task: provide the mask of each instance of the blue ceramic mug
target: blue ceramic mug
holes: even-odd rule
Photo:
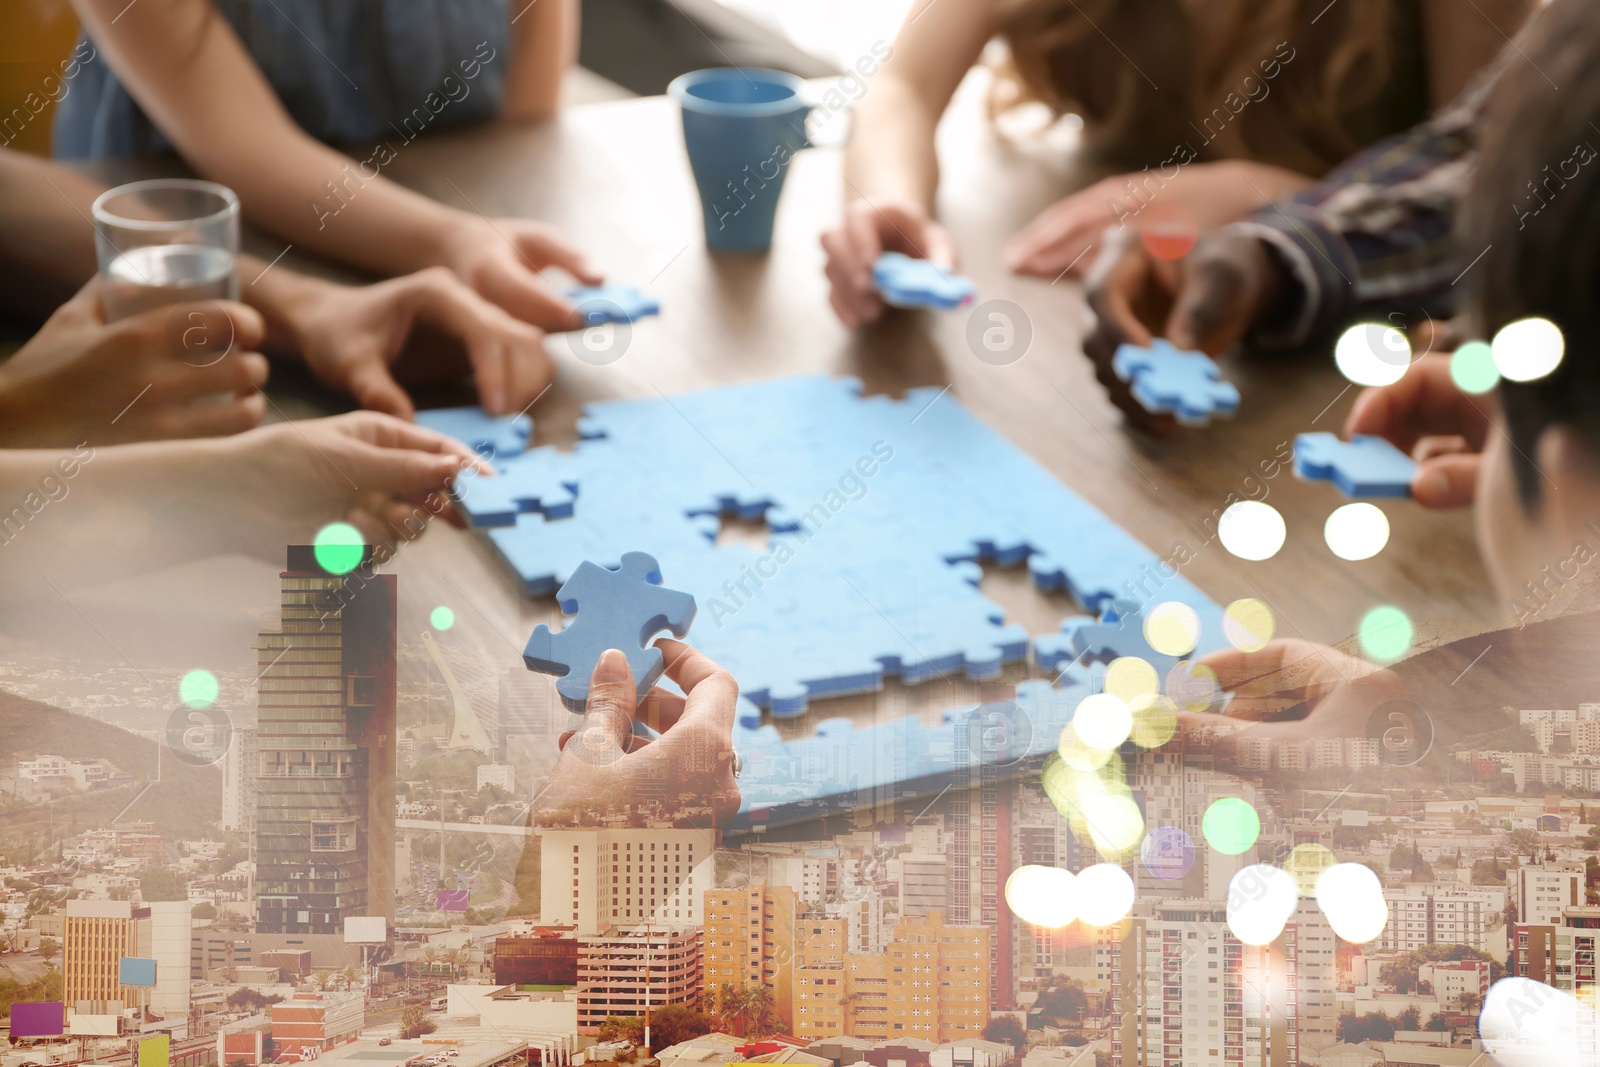
[[[810,145],[804,128],[811,107],[802,100],[803,80],[782,71],[753,68],[713,68],[681,75],[668,86],[668,94],[681,105],[687,151],[701,199],[707,247],[718,250],[760,252],[770,247],[778,198],[793,154]]]

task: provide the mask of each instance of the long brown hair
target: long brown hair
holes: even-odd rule
[[[1092,143],[1113,158],[1136,165],[1157,163],[1149,155],[1173,148],[1165,140],[1184,135],[1201,158],[1254,158],[1317,176],[1368,143],[1426,117],[1423,63],[1416,57],[1415,18],[1406,18],[1401,0],[1205,0],[1208,26],[1196,28],[1193,5],[1179,0],[1009,0],[1002,7],[1002,32],[1010,47],[1011,99],[1041,101],[1057,111],[1081,114]],[[1242,98],[1251,81],[1268,89],[1236,113],[1239,121],[1214,140],[1201,126],[1229,97]],[[1397,84],[1396,70],[1411,77],[1409,84]]]

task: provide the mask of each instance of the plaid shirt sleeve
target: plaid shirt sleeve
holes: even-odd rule
[[[1363,151],[1293,197],[1262,209],[1233,228],[1268,243],[1287,269],[1289,295],[1277,315],[1251,332],[1250,343],[1262,349],[1294,349],[1328,334],[1356,316],[1382,309],[1421,310],[1429,314],[1452,315],[1461,292],[1453,287],[1466,265],[1456,242],[1455,220],[1471,174],[1485,105],[1507,57],[1505,52],[1455,100],[1431,120]]]

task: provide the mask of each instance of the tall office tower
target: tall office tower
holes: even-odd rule
[[[1122,938],[1111,946],[1112,1024],[1112,1067],[1229,1067],[1248,1063],[1257,1067],[1289,1067],[1318,1062],[1317,1052],[1335,1042],[1335,936],[1313,904],[1302,902],[1278,939],[1266,946],[1247,946],[1236,939],[1226,925],[1226,908],[1210,900],[1155,902],[1151,914],[1134,916],[1125,926]]]
[[[257,749],[256,730],[254,726],[234,726],[231,742],[223,761],[223,798],[220,828],[226,831],[253,832],[256,809],[256,782],[259,760]]]
[[[530,748],[548,748],[547,739],[560,733],[574,716],[554,701],[552,680],[548,677],[523,669],[514,668],[499,675],[497,718],[494,728],[498,759],[502,762],[525,765]]]
[[[120,985],[120,960],[124,957],[151,957],[151,912],[149,906],[137,906],[129,901],[91,900],[68,900],[62,926],[62,959],[63,999],[70,1012],[107,1016],[144,1002],[145,990]]]
[[[787,1031],[792,1021],[792,976],[795,964],[796,893],[790,886],[757,884],[744,887],[710,890],[704,894],[703,921],[704,936],[703,967],[705,1003],[726,983],[737,989],[758,985],[772,987],[775,1008]]]
[[[648,922],[663,926],[699,926],[703,894],[714,887],[715,836],[709,829],[644,828],[548,829],[540,830],[540,919],[546,924],[574,926],[577,937],[597,935],[613,926],[630,927]]]
[[[287,568],[281,575],[281,630],[259,634],[258,765],[255,835],[257,932],[291,934],[342,933],[344,919],[353,916],[394,916],[396,659],[396,578],[375,572],[369,548],[359,566],[344,575],[332,574],[319,565],[312,546],[289,546]]]
[[[946,852],[949,866],[948,897],[945,913],[953,925],[981,924],[995,928],[988,942],[989,958],[990,1002],[997,1011],[1014,1008],[1015,964],[1013,957],[1013,913],[1003,900],[1004,886],[1012,870],[1013,843],[1011,826],[1016,783],[1008,780],[1011,771],[982,760],[981,742],[985,736],[985,713],[980,711],[968,735],[969,743],[956,743],[953,752],[954,772],[946,806]]]
[[[149,1005],[152,1011],[171,1023],[187,1023],[191,1005],[192,905],[188,900],[151,902],[146,905],[151,915],[151,957],[157,962],[157,984],[151,991]]]

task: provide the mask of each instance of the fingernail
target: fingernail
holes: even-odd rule
[[[1442,471],[1435,470],[1420,472],[1413,484],[1413,496],[1420,501],[1435,501],[1447,498],[1450,491],[1449,477]]]
[[[628,683],[632,681],[631,669],[625,655],[618,649],[607,649],[598,660],[592,680],[593,683]]]

